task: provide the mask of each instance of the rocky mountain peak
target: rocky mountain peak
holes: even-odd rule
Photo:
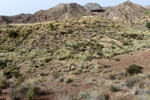
[[[85,9],[91,10],[95,10],[103,8],[97,3],[88,3],[83,6]]]

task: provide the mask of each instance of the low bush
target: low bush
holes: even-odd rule
[[[53,79],[58,79],[60,76],[60,74],[58,73],[53,73],[52,75]]]
[[[104,65],[104,68],[110,68],[110,66],[108,65]]]
[[[117,92],[118,90],[118,88],[112,85],[111,85],[109,89],[111,92]]]
[[[11,30],[8,34],[9,37],[12,38],[17,38],[19,34],[18,35],[17,31]]]
[[[118,58],[114,60],[119,61],[121,60]]]
[[[96,91],[92,91],[80,93],[80,95],[81,99],[79,100],[110,100],[110,96],[103,91],[99,91],[95,90]],[[77,100],[78,100],[78,99],[77,98]]]
[[[114,74],[110,74],[112,75],[109,75],[109,79],[113,80],[117,79],[116,78]]]
[[[9,66],[5,68],[3,72],[5,77],[9,79],[13,77],[18,78],[21,76],[21,75],[18,69],[14,67],[10,66]]]
[[[49,26],[52,31],[54,29],[54,25],[51,23],[50,22]]]
[[[28,99],[32,99],[34,96],[39,95],[42,93],[41,90],[40,86],[39,85],[36,81],[32,80],[28,80],[30,81],[24,82],[17,88],[18,91],[17,92],[22,94],[27,96],[25,97]]]
[[[27,91],[26,98],[29,100],[33,98],[35,94],[33,90],[31,89]]]
[[[127,70],[127,74],[128,72],[130,75],[139,74],[137,73],[142,73],[142,69],[144,69],[142,67],[135,64],[132,65],[131,65],[125,70]]]
[[[48,57],[44,59],[44,62],[47,63],[51,61],[52,59],[52,57]]]
[[[9,83],[7,79],[3,74],[4,73],[0,73],[0,88],[3,89],[7,88],[9,85]]]
[[[6,67],[7,66],[6,62],[5,62],[1,60],[0,61],[0,69],[2,69]]]
[[[148,22],[147,21],[146,26],[150,31],[150,22]]]
[[[134,87],[135,85],[143,80],[143,78],[138,76],[133,76],[129,78],[126,80],[126,86],[130,88]]]

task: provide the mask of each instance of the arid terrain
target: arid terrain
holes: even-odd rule
[[[12,16],[11,18],[16,21],[6,25],[5,20],[1,20],[0,33],[0,100],[150,100],[150,28],[150,11],[143,7],[128,1],[115,7],[108,8],[106,12],[100,13],[90,17],[81,17],[91,13],[90,11],[81,6],[79,8],[79,12],[73,8],[79,4],[70,4],[71,8],[69,15],[78,13],[76,17],[64,18],[67,16],[68,12],[60,16],[60,9],[66,10],[66,4],[61,4],[49,10],[44,11],[40,11],[33,15],[22,14],[23,19],[30,16],[32,23],[18,22]],[[54,13],[56,11],[58,14],[59,20],[50,20],[52,21],[45,20],[41,22],[34,17],[39,15],[44,16],[50,13]],[[96,9],[94,7],[90,5],[90,9]]]

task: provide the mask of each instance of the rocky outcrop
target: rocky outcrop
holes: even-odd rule
[[[137,4],[135,4],[129,1],[127,1],[119,5],[108,10],[107,11],[105,14],[106,14],[107,18],[107,19],[120,20],[129,20],[127,19],[132,20],[136,20],[136,19],[141,17],[144,13],[146,9],[143,7]]]
[[[75,3],[65,4],[61,4],[63,3],[59,4],[56,6],[48,10],[42,10],[37,12],[31,16],[30,16],[26,18],[26,22],[34,22],[49,21],[54,20],[58,19],[57,20],[61,19],[70,18],[76,18],[81,17],[85,15],[89,15],[91,13],[87,10],[85,9],[80,5]]]
[[[75,3],[71,3],[69,4],[59,4],[56,6],[47,10],[41,10],[32,15],[30,14],[22,14],[14,16],[0,16],[0,21],[1,25],[3,23],[7,24],[10,23],[29,23],[40,22],[49,21],[56,20],[71,18],[78,18],[86,15],[86,16],[90,15],[90,11],[89,11],[85,9],[80,5]]]
[[[26,21],[24,21],[27,17],[31,15],[32,14],[22,14],[24,13],[18,15],[12,16],[0,16],[0,24],[4,24],[15,23],[24,23]]]
[[[88,3],[83,6],[83,7],[88,10],[97,10],[103,8],[97,3]]]
[[[144,7],[147,9],[150,9],[150,5]]]

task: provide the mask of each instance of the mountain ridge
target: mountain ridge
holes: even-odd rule
[[[103,8],[97,3],[88,3],[82,6],[84,7],[84,8],[88,10],[95,10]]]
[[[122,2],[124,3],[120,4],[119,5],[112,8],[108,10],[107,11],[106,13],[107,19],[111,19],[116,20],[120,19],[125,20],[125,19],[136,20],[134,19],[138,18],[144,14],[144,12],[146,9],[140,5],[133,3],[129,1],[125,1],[127,2]]]
[[[85,16],[90,15],[90,11],[89,11],[85,9],[84,8],[84,7],[76,3],[70,3],[68,4],[62,3],[59,4],[47,10],[42,10],[38,11],[33,14],[29,15],[31,14],[24,14],[24,15],[22,14],[14,16],[0,16],[0,23],[6,23],[4,24],[15,23],[30,23],[47,21],[57,20],[71,18],[77,18],[87,15]]]

